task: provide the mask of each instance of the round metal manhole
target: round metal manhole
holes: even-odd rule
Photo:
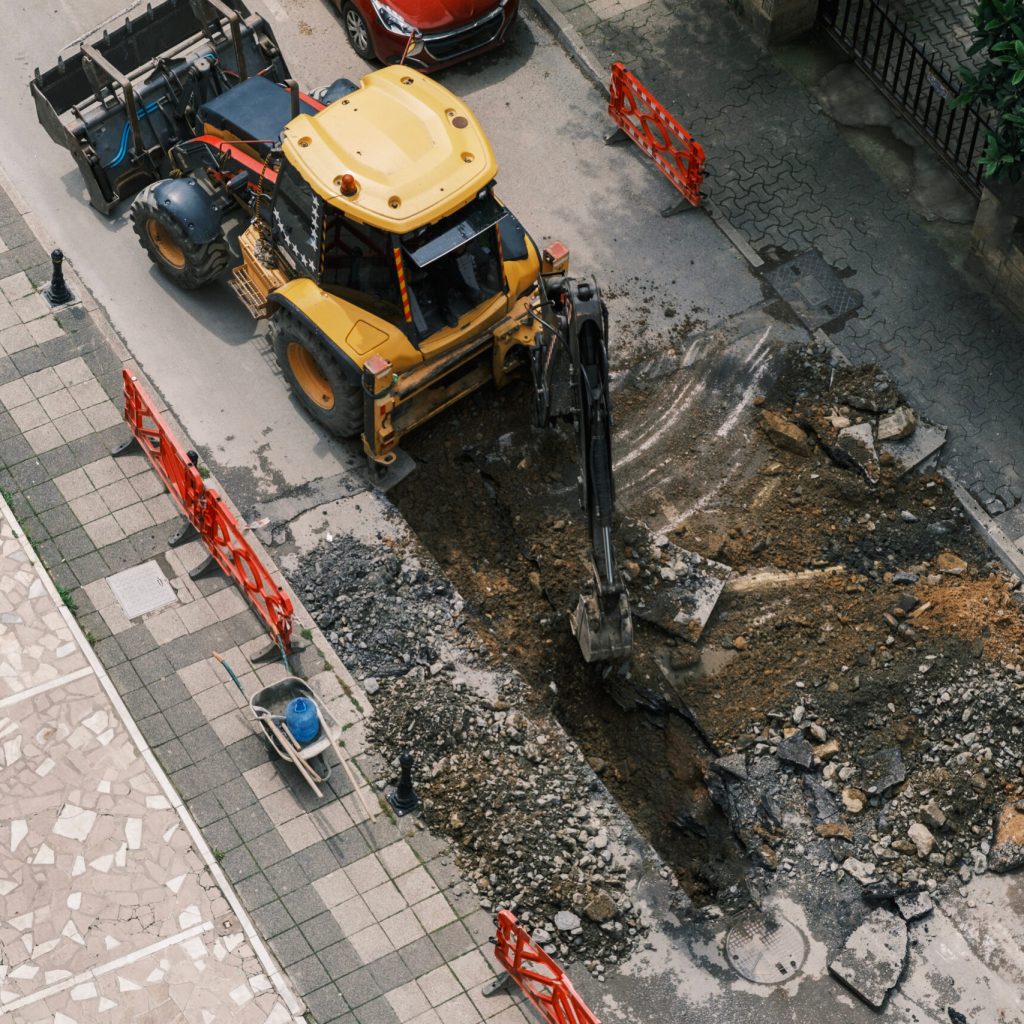
[[[749,981],[762,984],[777,984],[789,980],[801,970],[808,952],[808,944],[801,930],[784,918],[777,915],[759,915],[747,918],[731,927],[726,936],[725,947],[729,962],[740,975]]]

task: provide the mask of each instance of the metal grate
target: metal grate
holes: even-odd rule
[[[748,981],[763,984],[780,984],[798,974],[807,958],[808,946],[805,936],[798,928],[786,919],[774,914],[753,915],[734,925],[727,933],[725,943],[727,958],[735,970]]]
[[[982,185],[982,170],[979,164],[991,128],[983,111],[975,105],[954,109],[950,104],[960,91],[957,75],[946,64],[929,54],[883,0],[821,0],[818,19],[825,30],[873,80],[883,94],[932,146],[973,194],[980,196]]]
[[[813,251],[800,254],[764,274],[765,278],[792,309],[809,330],[814,330],[859,308],[862,303],[862,295],[848,288],[819,254]]]

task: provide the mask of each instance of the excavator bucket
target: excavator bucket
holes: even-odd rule
[[[619,594],[616,602],[601,602],[594,587],[581,594],[574,612],[570,616],[571,628],[586,662],[591,663],[596,662],[626,660],[631,656],[633,637],[632,620],[627,596],[624,591]]]
[[[109,215],[121,200],[169,173],[168,147],[202,133],[202,125],[195,123],[199,105],[229,89],[232,84],[258,73],[280,84],[289,76],[269,26],[260,16],[250,14],[242,0],[164,0],[141,11],[112,30],[93,33],[71,55],[46,71],[36,70],[30,86],[40,123],[54,141],[71,152],[85,179],[93,207]]]

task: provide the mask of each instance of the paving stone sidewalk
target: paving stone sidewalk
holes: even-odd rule
[[[1018,382],[1024,377],[1024,329],[986,294],[976,290],[927,233],[924,223],[850,146],[804,88],[792,78],[723,5],[686,0],[549,0],[584,40],[602,67],[622,59],[704,145],[710,172],[705,188],[711,202],[768,261],[815,248],[836,269],[853,272],[844,283],[864,294],[863,308],[833,338],[852,361],[875,360],[894,376],[915,405],[930,418],[951,427],[945,457],[952,469],[993,515],[1015,506],[1024,494],[1024,421],[1020,414]],[[653,181],[650,202],[663,195]]]
[[[248,693],[285,675],[281,662],[258,666],[251,659],[268,645],[260,621],[223,577],[193,581],[188,574],[206,554],[197,541],[171,550],[166,541],[178,522],[175,508],[141,453],[112,458],[109,449],[128,436],[121,419],[121,371],[128,354],[85,302],[51,313],[39,292],[49,276],[49,260],[7,195],[0,196],[0,486],[58,587],[74,603],[79,621],[134,721],[191,813],[211,850],[317,1024],[524,1024],[523,1009],[506,994],[484,1000],[479,989],[495,973],[488,943],[494,925],[472,897],[452,890],[459,880],[446,847],[407,819],[400,825],[383,813],[371,824],[339,768],[318,800],[290,767],[272,761],[242,699],[211,655],[222,652]],[[345,728],[345,746],[358,770],[375,779],[382,770],[363,748],[368,705],[316,629],[297,666]],[[123,604],[108,578],[141,565],[162,578],[167,604],[139,615]],[[299,606],[296,632],[310,624]],[[165,412],[182,443],[192,443]]]
[[[0,500],[0,807],[0,1016],[12,1022],[178,1021],[284,1024],[297,1021],[298,1003],[286,988],[276,966],[220,887],[214,866],[198,854],[194,823],[181,819],[179,801],[135,730],[111,684],[65,609],[4,501]]]

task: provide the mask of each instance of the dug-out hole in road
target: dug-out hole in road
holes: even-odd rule
[[[486,389],[407,439],[406,448],[419,467],[389,493],[407,522],[461,593],[482,646],[495,662],[516,670],[530,685],[533,707],[524,711],[540,716],[552,709],[641,834],[653,845],[693,900],[733,903],[744,898],[744,856],[725,818],[711,800],[704,781],[710,749],[684,714],[666,699],[654,655],[664,649],[665,638],[645,622],[635,621],[634,656],[627,679],[614,667],[585,664],[569,627],[568,615],[589,575],[586,525],[576,497],[575,442],[570,429],[542,431],[531,427],[530,390],[522,383],[500,393]]]

